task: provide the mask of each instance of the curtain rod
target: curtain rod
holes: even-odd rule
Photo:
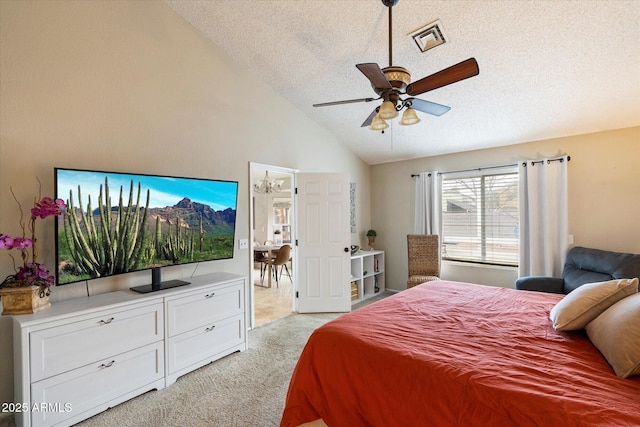
[[[562,157],[560,158],[552,159],[548,159],[547,162],[547,164],[552,163],[550,162],[556,161],[563,162],[564,160],[564,158]],[[538,161],[531,161],[531,165],[533,166],[536,164],[544,164],[544,160],[540,160]],[[522,166],[525,167],[527,166],[527,161],[523,162],[522,161]],[[568,156],[567,156],[567,161],[570,161],[572,157]]]
[[[484,167],[467,169],[463,170],[448,171],[444,172],[438,172],[438,175],[452,173],[456,173],[474,171],[479,171],[483,170],[500,168],[509,167],[515,167],[519,165],[518,163],[512,164],[505,165]],[[560,158],[548,159],[547,162],[548,163],[555,161],[563,162],[565,158],[561,157]],[[537,161],[531,161],[532,165],[539,164],[543,164],[545,160],[541,160]],[[412,178],[420,176],[418,174],[411,174]],[[527,161],[522,162],[522,166],[526,167]],[[571,156],[567,156],[567,161],[571,160]],[[430,172],[427,176],[431,176]]]

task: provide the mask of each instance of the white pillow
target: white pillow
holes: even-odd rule
[[[577,288],[568,294],[551,309],[549,318],[553,323],[554,329],[562,331],[577,330],[584,328],[586,324],[593,320],[604,311],[618,301],[628,296],[638,292],[638,278],[632,279],[623,279],[585,284]]]
[[[640,292],[625,298],[614,304],[586,326],[586,330],[590,340],[604,356],[618,377],[627,378],[640,374]]]

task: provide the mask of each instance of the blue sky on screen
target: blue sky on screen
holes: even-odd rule
[[[104,185],[106,176],[108,178],[109,190],[112,206],[118,206],[120,187],[123,187],[123,203],[127,205],[132,179],[134,184],[133,195],[133,203],[137,202],[138,182],[141,186],[140,205],[145,206],[147,190],[150,189],[150,208],[161,208],[174,205],[186,197],[193,201],[207,205],[216,210],[223,210],[227,208],[236,209],[237,182],[208,180],[204,179],[171,177],[88,171],[57,169],[57,184],[56,193],[58,198],[68,201],[70,189],[73,195],[74,206],[80,207],[78,201],[78,185],[80,185],[82,201],[82,208],[86,209],[89,194],[91,196],[92,208],[97,208],[100,185]]]

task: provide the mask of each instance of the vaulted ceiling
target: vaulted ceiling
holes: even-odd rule
[[[450,111],[439,117],[418,112],[422,122],[412,126],[399,126],[399,119],[391,120],[391,127],[381,134],[360,126],[381,101],[314,108],[314,103],[370,97],[377,97],[368,79],[354,66],[359,63],[376,62],[382,67],[388,66],[388,10],[380,0],[211,0],[199,1],[165,0],[169,6],[213,42],[316,122],[334,133],[336,137],[369,164],[464,151],[640,125],[640,2],[636,0],[544,0],[454,1],[401,0],[393,9],[393,64],[408,69],[414,81],[471,57],[477,59],[480,75],[422,94],[418,98],[452,107]],[[447,43],[421,53],[409,34],[438,19]]]

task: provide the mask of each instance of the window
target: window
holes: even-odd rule
[[[443,259],[499,265],[517,266],[519,255],[518,175],[516,169],[506,172],[483,173],[479,171],[463,174],[442,174],[442,241]]]
[[[291,243],[291,227],[290,223],[291,209],[291,203],[290,199],[277,199],[273,198],[273,212],[274,234],[274,241],[278,242],[278,244],[283,243]]]

